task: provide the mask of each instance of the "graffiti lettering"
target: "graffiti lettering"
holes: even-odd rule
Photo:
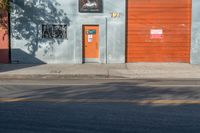
[[[55,39],[53,38],[60,39],[68,39],[67,30],[67,25],[63,25],[57,24],[59,25],[53,24],[49,24],[45,25],[42,25],[42,38],[47,38],[51,39],[49,38]]]

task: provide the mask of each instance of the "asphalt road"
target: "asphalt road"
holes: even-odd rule
[[[79,80],[57,81],[32,81],[24,80],[19,81],[11,80],[13,81],[0,80],[0,133],[200,133],[200,81],[196,80],[187,80],[183,81],[175,80],[167,81],[169,80]]]

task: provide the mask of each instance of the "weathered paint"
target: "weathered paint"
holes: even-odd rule
[[[109,0],[103,0],[103,6],[104,8],[103,13],[79,13],[78,4],[78,0],[41,0],[43,1],[35,0],[15,0],[13,6],[13,11],[11,14],[11,51],[12,63],[48,63],[53,64],[57,63],[80,64],[83,62],[82,45],[82,25],[90,24],[93,25],[99,25],[100,33],[100,49],[100,58],[99,63],[125,63],[125,10],[126,4],[125,0],[117,0],[113,1]],[[68,24],[68,39],[43,39],[41,34],[42,24],[49,24]],[[119,16],[112,18],[111,15],[113,12],[121,14]],[[46,5],[45,8],[41,6],[41,1]]]
[[[9,48],[8,33],[8,14],[9,13],[6,12],[2,13],[2,20],[3,20],[1,25],[0,26],[0,63],[9,63]]]
[[[199,17],[200,11],[200,1],[198,0],[193,0],[192,7],[192,40],[191,55],[191,64],[200,64],[200,15]]]

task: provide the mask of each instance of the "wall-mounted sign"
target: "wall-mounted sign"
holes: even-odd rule
[[[92,43],[93,41],[93,35],[92,34],[88,34],[88,43]]]
[[[86,13],[102,13],[103,11],[103,1],[101,0],[79,0],[79,12]]]
[[[151,29],[150,31],[150,35],[151,39],[162,39],[163,37],[163,29]]]
[[[86,34],[93,34],[91,35],[96,34],[96,30],[88,30],[87,29]]]
[[[111,18],[119,18],[120,17],[120,13],[116,12],[112,12],[111,14]]]
[[[59,39],[68,39],[67,32],[67,25],[55,24],[45,24],[43,25],[42,26],[42,38],[45,38],[56,39],[54,38]]]

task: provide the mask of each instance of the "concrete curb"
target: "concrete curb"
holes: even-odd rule
[[[133,76],[119,75],[90,75],[84,74],[80,75],[76,74],[69,75],[61,74],[1,74],[0,76],[0,80],[65,80],[82,79],[114,79],[118,79],[139,80],[158,80],[156,79],[163,80],[200,80],[200,78],[198,77],[165,77],[151,76],[153,77],[147,76],[139,76],[137,75],[133,77]]]
[[[74,65],[35,65],[37,66],[31,65],[0,65],[0,78],[1,80],[6,79],[28,79],[37,80],[41,79],[46,80],[50,79],[54,80],[65,79],[133,79],[137,80],[156,79],[182,79],[180,80],[189,79],[200,79],[200,66],[195,66],[187,64],[175,63],[159,63],[155,64],[143,63],[139,63],[133,64],[135,63],[131,64],[120,64],[108,65],[96,64]]]
[[[37,79],[37,80],[39,79],[43,80],[41,79],[45,80],[50,79],[48,80],[63,79],[106,79],[110,77],[107,75],[86,75],[88,74],[80,75],[75,75],[71,74],[73,75],[56,74],[33,74],[27,75],[29,74],[25,75],[27,74],[1,74],[0,77],[1,80],[6,79],[6,80],[11,79],[9,80],[15,79],[22,80],[27,79],[31,80],[30,79],[34,80]]]

